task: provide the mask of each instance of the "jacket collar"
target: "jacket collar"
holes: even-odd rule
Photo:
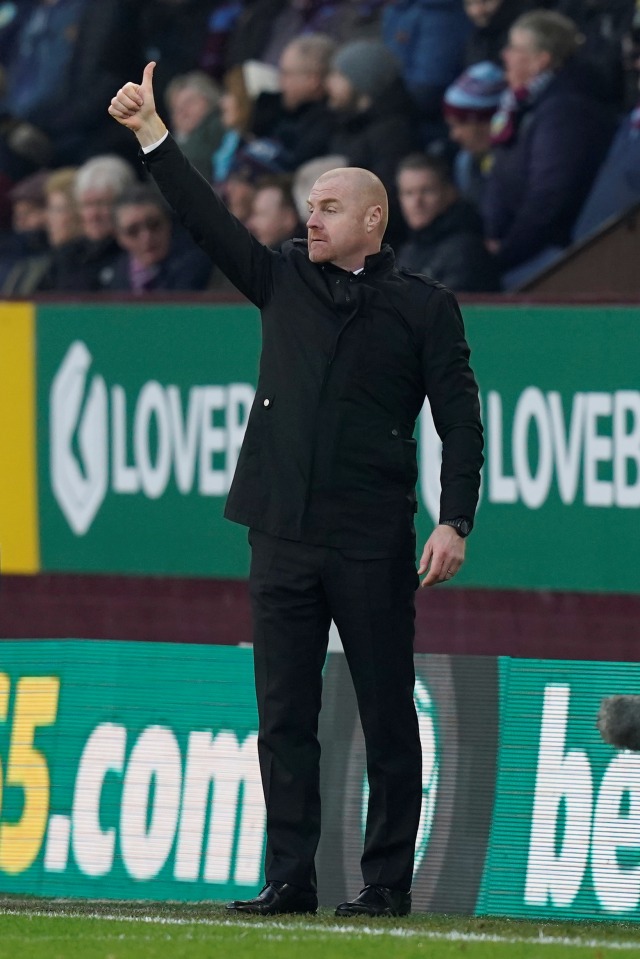
[[[379,275],[385,272],[392,270],[395,264],[395,255],[391,247],[387,244],[383,244],[381,250],[366,257],[364,265],[364,274],[370,274],[374,273]],[[283,244],[283,252],[286,252],[286,247],[290,245],[296,252],[303,253],[308,259],[308,248],[306,239],[295,238]],[[323,264],[321,265],[336,271],[347,272],[338,267],[333,264]]]

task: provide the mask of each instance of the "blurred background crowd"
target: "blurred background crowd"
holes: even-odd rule
[[[306,202],[311,185],[323,171],[342,164],[367,167],[380,177],[389,191],[391,212],[387,237],[402,268],[427,273],[457,292],[511,291],[640,200],[640,3],[632,0],[147,0],[0,0],[0,294],[27,297],[42,292],[163,291],[223,289],[226,282],[176,222],[144,171],[133,136],[107,116],[108,101],[126,80],[139,79],[146,61],[156,60],[156,103],[171,132],[197,168],[260,241],[276,249],[292,236],[305,236]]]

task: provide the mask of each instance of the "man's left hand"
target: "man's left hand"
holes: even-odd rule
[[[419,576],[429,571],[421,584],[422,587],[428,587],[439,583],[446,582],[454,577],[464,562],[466,542],[464,538],[459,535],[453,527],[445,525],[438,525],[429,538],[424,548],[418,571]]]

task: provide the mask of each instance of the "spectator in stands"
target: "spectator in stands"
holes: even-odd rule
[[[278,152],[272,141],[261,139],[253,139],[241,144],[236,151],[226,180],[217,186],[228,208],[243,224],[248,225],[257,185],[264,177],[280,176],[284,173],[278,159]]]
[[[464,0],[464,9],[473,26],[466,42],[465,61],[467,65],[490,60],[497,64],[502,64],[502,52],[508,42],[510,28],[521,15],[534,9],[546,5],[535,0]]]
[[[16,264],[7,277],[2,286],[3,295],[30,296],[39,289],[53,261],[54,251],[75,240],[81,233],[81,224],[75,193],[76,168],[70,167],[60,169],[48,174],[38,174],[44,181],[44,193],[46,200],[44,225],[48,241],[48,248],[31,254]]]
[[[115,239],[113,213],[115,200],[126,189],[136,183],[136,174],[131,165],[118,156],[106,155],[95,157],[87,162],[78,170],[75,186],[75,193],[79,208],[83,235],[56,250],[51,267],[41,285],[42,289],[59,291],[94,292],[108,288],[113,276],[115,262],[121,251]]]
[[[635,0],[554,0],[553,9],[573,19],[584,39],[579,51],[580,59],[592,68],[594,75],[594,82],[601,97],[611,102],[618,108],[624,108],[625,92],[625,81],[623,47],[624,38],[630,30],[636,5]]]
[[[216,8],[223,5],[212,0],[136,0],[140,9],[139,16],[140,43],[146,61],[153,60],[157,63],[155,74],[157,103],[166,102],[166,88],[173,78],[192,71],[198,67],[217,79],[222,75],[210,69],[203,59],[203,53],[209,20],[214,14]],[[238,9],[241,5],[240,0],[234,0],[233,6]]]
[[[249,229],[259,241],[278,251],[284,242],[296,236],[307,236],[300,221],[292,193],[292,178],[285,176],[266,178],[258,182],[253,200],[251,213],[248,223]]]
[[[257,139],[267,139],[272,146],[272,159],[283,171],[293,171],[307,160],[326,152],[326,145],[335,127],[335,116],[328,107],[326,81],[335,46],[329,36],[314,34],[294,40],[284,49],[279,62],[279,93],[263,93],[256,100],[251,132]]]
[[[247,5],[238,0],[221,0],[213,6],[209,1],[204,37],[198,62],[199,66],[209,75],[222,83],[228,70],[228,50],[234,30],[238,22],[246,13]],[[235,63],[236,68],[242,63]]]
[[[264,53],[276,21],[287,5],[287,0],[254,0],[250,2],[244,1],[241,5],[239,13],[230,27],[229,36],[223,41],[226,47],[224,57],[227,70],[240,66],[249,60],[259,60],[267,63]],[[271,63],[275,66],[278,62],[280,50]],[[208,36],[204,47],[209,48],[211,42]]]
[[[22,2],[5,2],[0,5],[0,88],[4,83],[4,69],[13,48],[15,37],[31,13],[36,0],[22,0]]]
[[[248,225],[252,210],[252,206],[256,188],[255,185],[257,177],[254,171],[247,166],[233,168],[229,175],[220,188],[220,193],[227,207],[233,215],[245,225]],[[265,175],[264,170],[261,175]]]
[[[212,177],[215,184],[223,183],[229,175],[239,149],[246,144],[254,105],[248,94],[241,69],[233,69],[225,79],[225,89],[220,99],[220,114],[223,131],[221,141],[212,158]]]
[[[170,211],[157,190],[147,184],[139,184],[126,189],[116,200],[114,206],[115,236],[123,252],[115,262],[113,273],[107,285],[108,289],[143,294],[150,291],[201,290],[207,287],[212,271],[210,259],[181,228],[174,228]]]
[[[521,281],[525,273],[537,268],[551,246],[564,246],[569,242],[574,222],[607,151],[615,126],[610,111],[584,87],[584,75],[574,58],[580,39],[574,23],[555,11],[532,11],[518,19],[511,29],[504,55],[508,88],[493,121],[494,164],[487,182],[485,209],[485,231],[491,251],[496,253],[502,272],[522,268],[505,279],[507,288]]]
[[[48,176],[45,186],[47,200],[46,213],[46,227],[51,247],[58,247],[74,240],[82,234],[82,226],[77,199],[75,191],[76,187],[77,167],[68,167],[56,170]]]
[[[445,133],[441,111],[442,97],[445,89],[463,69],[465,43],[470,27],[462,5],[462,0],[398,0],[386,5],[383,15],[382,38],[399,65],[404,82],[418,109],[421,120],[421,146],[426,146],[431,140]]]
[[[220,146],[224,132],[219,106],[220,98],[220,89],[205,73],[199,71],[192,72],[174,77],[167,87],[166,100],[169,111],[171,132],[187,157],[206,179],[212,180],[212,159],[215,152]]]
[[[420,143],[414,108],[400,75],[399,68],[393,56],[380,41],[360,40],[343,46],[335,54],[327,82],[330,108],[335,111],[337,127],[324,153],[340,153],[347,157],[348,165],[367,169],[373,172],[381,179],[389,194],[390,209],[387,241],[393,245],[401,236],[402,224],[398,209],[395,185],[395,171],[400,160],[418,147]]]
[[[623,213],[630,207],[640,202],[640,101],[621,124],[582,208],[574,227],[572,237],[573,242],[580,241],[598,229],[608,220]],[[637,77],[640,81],[640,49],[636,51],[635,66]]]
[[[53,158],[53,148],[49,138],[32,124],[13,116],[9,110],[6,98],[7,80],[3,64],[7,63],[8,53],[21,27],[31,10],[28,4],[19,11],[15,4],[5,4],[7,11],[0,7],[0,14],[5,13],[4,29],[0,23],[0,130],[0,231],[10,227],[12,214],[9,192],[18,182],[48,166]]]
[[[497,266],[484,246],[481,216],[469,202],[461,198],[451,176],[450,168],[443,158],[418,153],[407,156],[399,165],[397,174],[398,194],[403,215],[410,230],[408,240],[398,249],[397,266],[412,272],[427,274],[455,292],[492,292],[500,289]]]
[[[139,65],[141,59],[137,28],[137,3],[133,0],[101,0],[97,3],[86,0],[38,0],[14,36],[6,65],[6,89],[1,108],[15,118],[28,121],[50,138],[54,148],[54,164],[77,162],[103,151],[116,150],[132,155],[131,146],[118,130],[116,137],[104,109],[109,91]]]
[[[320,33],[330,36],[338,45],[356,39],[378,37],[381,11],[385,5],[385,0],[251,0],[246,2],[229,40],[227,52],[227,66],[232,67],[253,59],[277,65],[284,50],[291,41],[305,35]]]
[[[45,185],[48,175],[44,170],[21,180],[8,194],[11,203],[12,217],[12,231],[4,236],[0,245],[0,285],[3,289],[8,276],[29,258],[43,253],[47,250],[48,244],[45,228],[46,222],[46,202]]]
[[[473,203],[480,209],[483,203],[486,180],[492,164],[491,143],[491,120],[500,103],[506,84],[503,70],[489,60],[471,66],[446,90],[443,103],[443,112],[449,128],[449,136],[460,148],[454,159],[454,179],[462,196]]]
[[[0,113],[0,179],[0,200],[12,186],[21,180],[49,166],[53,160],[54,150],[53,145],[49,137],[31,123],[16,118],[7,113]]]
[[[49,171],[41,171],[21,181],[12,190],[10,196],[12,203],[12,224],[14,232],[22,234],[29,233],[43,233],[46,225],[46,200],[45,185],[49,175]]]

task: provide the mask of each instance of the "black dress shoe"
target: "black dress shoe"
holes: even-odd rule
[[[289,913],[316,913],[318,905],[317,895],[313,892],[304,890],[285,883],[272,883],[266,884],[258,896],[248,900],[236,900],[227,904],[226,911],[233,913],[250,914],[268,916]]]
[[[368,884],[354,900],[341,903],[336,909],[335,916],[348,916],[365,915],[373,917],[378,916],[407,916],[411,910],[411,892],[405,892],[374,884]]]

